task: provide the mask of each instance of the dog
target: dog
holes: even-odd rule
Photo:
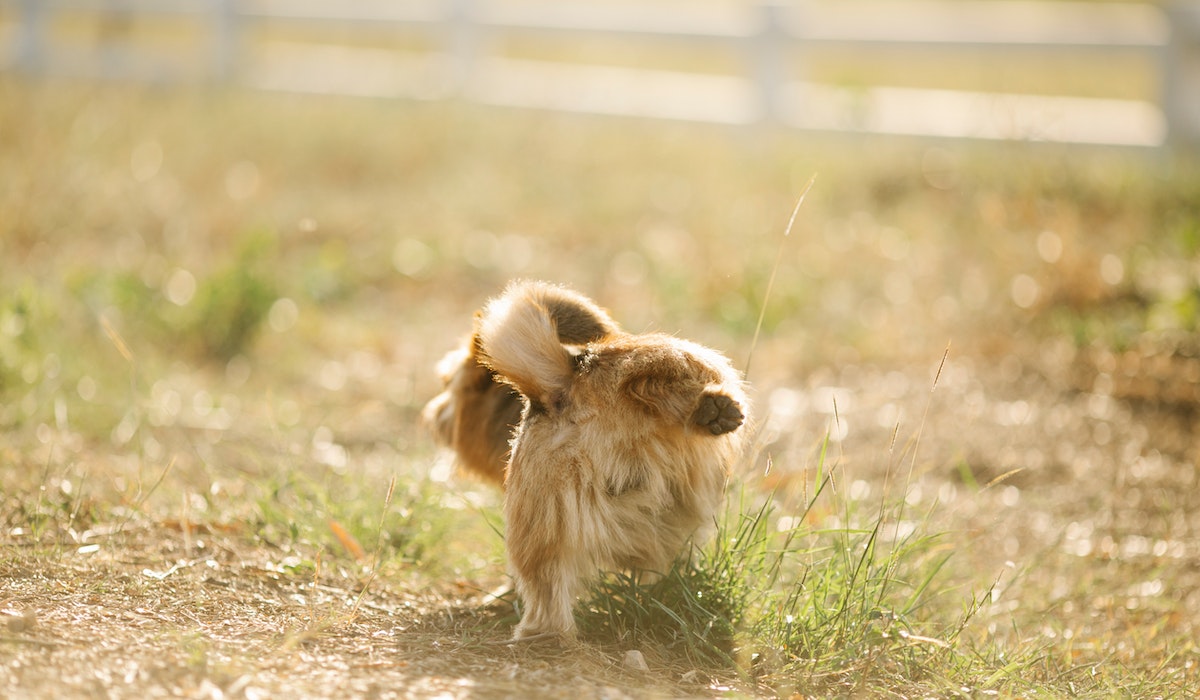
[[[627,334],[590,300],[563,287],[540,282],[516,282],[487,304],[476,318],[476,328],[465,349],[449,361],[447,390],[429,405],[439,431],[466,466],[495,480],[502,461],[508,564],[524,609],[513,639],[576,636],[573,608],[576,598],[602,570],[636,570],[652,575],[664,573],[696,533],[712,523],[722,502],[728,473],[745,448],[749,407],[741,379],[728,359],[716,351],[666,334]],[[498,442],[513,414],[510,401],[517,395],[521,413],[512,427],[507,456]]]

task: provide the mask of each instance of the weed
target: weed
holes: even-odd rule
[[[729,511],[717,526],[717,532],[708,546],[692,549],[663,575],[640,572],[613,574],[596,584],[581,614],[580,629],[585,636],[629,647],[650,643],[694,663],[733,666],[738,638],[746,628],[752,598],[759,590],[771,540],[767,532],[769,509],[765,503],[759,510],[747,513]]]
[[[224,363],[236,356],[247,352],[277,296],[272,270],[276,253],[274,238],[266,233],[251,233],[242,238],[229,259],[220,264],[210,273],[199,279],[191,271],[180,269],[175,271],[161,290],[148,287],[139,274],[119,273],[112,277],[111,294],[117,306],[159,344],[198,359]]]
[[[933,602],[947,591],[943,570],[951,557],[941,536],[919,523],[897,536],[897,517],[904,509],[904,499],[866,511],[830,487],[834,479],[822,463],[817,471],[822,475],[799,515],[783,515],[776,497],[753,498],[745,489],[732,502],[708,545],[693,550],[661,577],[627,574],[611,576],[597,585],[579,614],[581,632],[590,639],[627,648],[651,645],[690,663],[723,667],[782,692],[822,693],[851,691],[863,684],[874,688],[880,683],[920,683],[924,676],[936,676],[933,685],[957,682],[957,677],[943,678],[956,642],[987,596],[970,599],[954,619],[930,619],[929,612],[946,608]],[[812,517],[822,499],[839,499],[833,510],[845,524],[812,528]]]
[[[39,327],[43,327],[47,321],[39,311],[38,294],[33,287],[27,285],[11,291],[5,296],[0,296],[0,399],[10,399],[20,387],[36,382],[40,358],[37,335]],[[0,288],[0,295],[5,291]]]
[[[273,238],[262,234],[247,236],[231,261],[210,276],[197,288],[194,313],[183,324],[182,331],[195,337],[204,355],[225,362],[245,351],[264,320],[276,296],[269,271],[274,250]]]

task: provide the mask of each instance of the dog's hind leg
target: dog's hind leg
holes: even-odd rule
[[[699,404],[692,416],[692,422],[699,427],[706,429],[714,435],[721,435],[732,431],[738,428],[744,420],[744,415],[738,402],[728,395],[720,393],[704,393]]]
[[[518,594],[525,606],[514,636],[518,639],[548,633],[567,638],[573,637],[575,630],[573,608],[580,581],[582,548],[578,540],[578,513],[573,511],[578,501],[568,489],[561,489],[562,483],[550,489],[541,477],[526,482],[521,464],[513,471],[505,504],[506,526],[505,536],[511,573],[516,584]]]

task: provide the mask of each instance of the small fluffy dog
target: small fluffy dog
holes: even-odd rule
[[[517,639],[546,634],[570,637],[576,632],[572,610],[577,595],[600,570],[627,569],[664,572],[695,532],[712,522],[721,503],[728,471],[744,448],[746,430],[740,430],[749,407],[739,377],[727,358],[714,350],[663,334],[628,335],[590,300],[564,288],[539,282],[518,282],[478,313],[474,336],[442,369],[448,388],[425,409],[441,439],[454,448],[466,466],[495,480],[504,468],[506,539],[510,569],[526,609],[514,634]],[[501,440],[507,426],[513,426],[508,458]],[[519,393],[520,419],[513,422],[515,396],[508,387]]]

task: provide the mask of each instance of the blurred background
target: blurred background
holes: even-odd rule
[[[407,392],[391,402],[406,411],[424,395],[431,360],[468,326],[469,311],[513,276],[542,276],[571,283],[614,307],[630,327],[686,331],[749,358],[756,325],[763,323],[763,371],[785,386],[819,366],[851,366],[864,357],[902,366],[937,359],[948,339],[966,343],[964,361],[987,351],[1025,368],[1046,360],[1074,388],[1115,372],[1077,362],[1077,355],[1117,353],[1145,342],[1178,356],[1200,312],[1193,157],[1200,142],[1200,9],[1192,2],[913,1],[568,3],[531,0],[378,1],[276,0],[4,0],[0,5],[0,54],[3,58],[5,293],[84,300],[89,314],[177,354],[249,367],[261,335],[313,318],[319,344],[345,340],[325,325],[362,320],[386,355],[362,366],[402,363]],[[1143,365],[1115,374],[1140,395],[1194,395],[1168,365],[1157,383],[1142,382]],[[789,240],[782,234],[796,196],[817,172],[820,179]],[[11,387],[36,374],[11,346],[3,364]],[[1025,337],[1070,348],[1056,353],[1005,346]],[[10,310],[9,338],[29,332],[30,321]],[[9,423],[28,419],[18,400],[4,410]],[[392,335],[432,326],[397,346]],[[762,304],[778,258],[779,284]]]
[[[514,276],[536,276],[570,283],[610,306],[629,328],[676,330],[725,349],[746,366],[757,352],[755,380],[780,432],[809,414],[798,432],[822,431],[842,387],[882,430],[901,413],[898,405],[953,340],[965,377],[1010,388],[1023,377],[1054,401],[1060,391],[1086,391],[1150,406],[1193,406],[1200,369],[1193,336],[1200,311],[1198,196],[1193,156],[1200,139],[1200,11],[1193,2],[918,1],[656,2],[213,0],[7,0],[0,5],[3,281],[2,420],[11,426],[70,426],[76,411],[121,445],[137,436],[144,409],[95,406],[106,382],[125,384],[121,360],[149,373],[150,401],[174,379],[197,385],[168,393],[172,421],[198,400],[197,425],[236,426],[243,407],[235,392],[250,381],[331,390],[264,409],[300,427],[300,406],[337,397],[356,379],[372,398],[342,417],[351,431],[365,405],[378,413],[368,443],[385,442],[437,388],[432,362],[469,327],[470,312]],[[799,192],[821,173],[790,237],[784,231]],[[1019,467],[1032,450],[1008,450],[997,472]],[[1195,457],[1184,432],[1175,431],[1182,457]],[[79,408],[54,392],[72,384]]]
[[[191,383],[215,382],[214,365],[236,382],[309,378],[336,396],[356,377],[377,395],[380,441],[438,388],[428,368],[469,327],[470,312],[513,276],[567,281],[611,306],[628,327],[693,334],[741,359],[758,352],[764,405],[787,421],[832,413],[833,386],[872,396],[858,404],[885,431],[904,395],[952,340],[966,376],[1007,387],[1024,377],[1040,392],[1080,391],[1173,406],[1196,402],[1200,230],[1194,160],[1200,129],[1200,12],[1194,3],[959,1],[553,3],[530,0],[425,2],[288,0],[5,0],[0,6],[3,102],[3,348],[0,377],[5,425],[71,424],[53,391],[30,391],[48,371],[77,384],[95,429],[130,441],[144,415],[92,407],[113,356],[67,350],[120,337],[161,383],[197,371]],[[948,446],[948,454],[988,453],[997,473],[1057,459],[1034,447],[993,454],[990,446]],[[203,389],[200,407],[234,425],[240,410],[217,411],[224,389]],[[820,173],[791,237],[783,235],[795,198]],[[292,397],[283,413],[296,420],[305,401]]]
[[[1196,94],[1199,21],[1194,4],[1182,0],[1162,3],[892,0],[844,2],[721,1],[632,3],[544,2],[529,0],[380,1],[282,0],[5,0],[3,11],[7,68],[30,75],[135,80],[177,86],[209,81],[269,90],[414,99],[458,98],[485,104],[737,124],[768,122],[809,130],[991,139],[1021,139],[1152,147],[1170,143],[1195,143],[1200,135],[1200,98]]]

